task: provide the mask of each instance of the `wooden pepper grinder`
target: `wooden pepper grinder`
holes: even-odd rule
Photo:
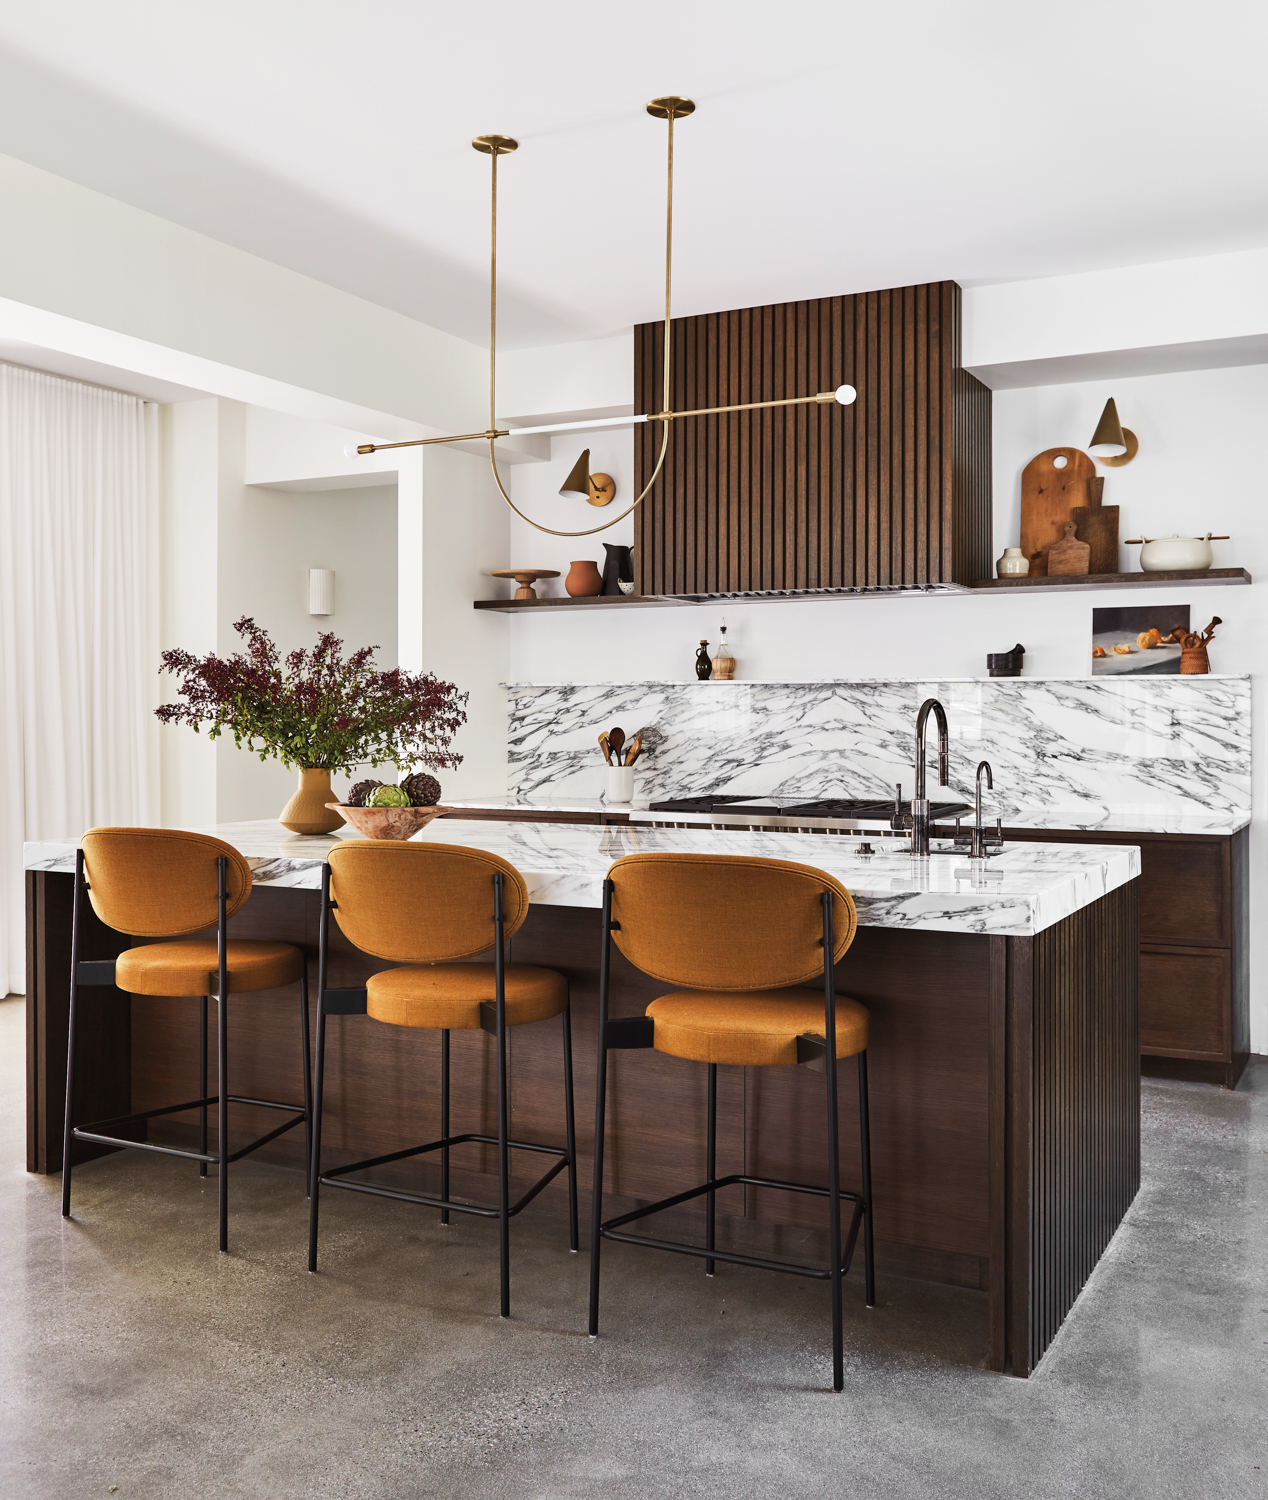
[[[708,640],[702,639],[696,654],[695,667],[697,678],[702,681],[710,679],[713,669],[711,660],[708,651]]]

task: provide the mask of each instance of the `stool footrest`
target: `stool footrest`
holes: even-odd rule
[[[621,1226],[733,1185],[755,1186],[828,1198],[829,1188],[737,1174],[731,1174],[612,1219],[600,1225],[599,1233],[603,1238],[708,1259],[824,1280],[831,1279],[831,1267],[815,1267],[792,1262],[776,1261],[703,1247],[617,1232]],[[862,1195],[851,1191],[839,1190],[839,1200],[853,1202],[854,1210],[842,1257],[842,1274],[848,1273],[864,1211]]]
[[[344,1180],[344,1174],[432,1149],[442,1144],[455,1145],[469,1140],[497,1145],[497,1137],[468,1135],[416,1149],[345,1166],[321,1175],[318,1180],[323,1185],[435,1208],[445,1209],[495,1219],[501,1215],[499,1205],[474,1203]],[[514,1217],[529,1203],[569,1164],[568,1151],[526,1143],[508,1142],[508,1146],[558,1156],[558,1160],[517,1202],[508,1208],[508,1217]]]
[[[219,1107],[219,1096],[212,1096],[87,1124],[72,1129],[72,1137],[97,1143],[178,1156],[214,1164],[219,1162],[219,1155],[127,1139],[106,1133],[124,1126],[162,1116],[204,1107]],[[226,1102],[297,1112],[292,1118],[227,1157],[227,1162],[236,1162],[307,1119],[303,1106],[284,1102],[229,1095]]]
[[[323,1176],[323,1181],[328,1177],[334,1177],[449,1147],[473,1142],[494,1145],[498,1144],[498,1137],[472,1133],[447,1137],[412,1148],[408,1148],[328,1170]],[[568,1152],[562,1148],[553,1148],[533,1143],[508,1140],[508,1148],[566,1157]]]

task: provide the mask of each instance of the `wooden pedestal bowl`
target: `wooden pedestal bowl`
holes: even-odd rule
[[[363,837],[378,840],[407,840],[436,818],[444,815],[452,809],[439,805],[422,807],[362,807],[331,803],[326,806],[338,812],[353,829]]]

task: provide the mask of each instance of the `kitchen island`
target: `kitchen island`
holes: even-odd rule
[[[948,1282],[985,1293],[989,1310],[988,1367],[1026,1376],[1046,1350],[1139,1187],[1138,851],[1135,847],[1016,844],[978,862],[943,844],[926,860],[912,860],[894,840],[867,856],[855,840],[800,834],[448,818],[429,826],[417,840],[492,849],[525,874],[533,910],[512,944],[514,960],[559,968],[570,978],[577,1064],[579,1181],[586,1184],[592,1131],[601,883],[611,862],[633,851],[687,850],[791,859],[831,872],[854,893],[861,928],[838,972],[838,987],[868,1006],[878,1271]],[[325,1134],[331,1156],[347,1160],[400,1148],[437,1132],[439,1037],[344,1015],[333,1019]],[[614,1053],[609,1084],[608,1190],[632,1206],[695,1184],[704,1162],[705,1072],[657,1052]],[[29,1169],[59,1171],[73,841],[27,845],[29,977]],[[92,1041],[78,1097],[87,1118],[145,1109],[180,1098],[197,1071],[196,1006],[104,989],[83,992]],[[720,1071],[718,1173],[823,1179],[822,1078],[805,1068]],[[273,822],[207,829],[244,852],[257,885],[230,931],[300,943],[315,955],[321,864],[334,839],[288,838]],[[299,1064],[291,1012],[262,995],[230,999],[232,1090],[271,1098],[295,1089]],[[720,1233],[734,1247],[802,1258],[823,1233],[814,1205],[766,1190],[733,1188],[719,1195]],[[511,1045],[512,1134],[563,1143],[557,1022],[515,1029]],[[494,1104],[491,1039],[479,1031],[454,1034],[454,1126],[486,1130]],[[636,1015],[663,989],[613,953],[613,1016]],[[330,985],[352,987],[382,965],[334,936]],[[842,1160],[856,1161],[857,1100],[843,1073],[841,1107]],[[89,920],[83,956],[113,957],[129,940]],[[487,1193],[485,1148],[474,1148],[460,1192]],[[390,1170],[415,1183],[434,1168],[413,1161]],[[275,1159],[298,1161],[294,1143],[278,1141]],[[235,1135],[255,1126],[246,1108],[234,1120]],[[681,1228],[693,1232],[693,1212],[681,1211]],[[170,1116],[163,1130],[193,1129]]]

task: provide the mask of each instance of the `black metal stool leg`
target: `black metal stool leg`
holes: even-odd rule
[[[827,1080],[829,1183],[829,1221],[833,1334],[833,1390],[843,1390],[843,1316],[842,1293],[842,1241],[840,1211],[839,1137],[837,1107],[837,1083],[835,1059],[828,1057],[826,1070]]]
[[[218,1019],[218,1168],[219,1250],[227,1253],[228,1245],[228,1160],[229,1150],[227,1056],[228,1046],[227,1023],[227,995],[222,993],[217,999]]]
[[[509,1276],[509,1126],[508,1111],[503,920],[503,878],[500,871],[494,874],[496,1025],[498,1108],[499,1227],[500,1259],[500,1317],[510,1317]]]
[[[71,966],[69,1000],[67,1071],[64,1107],[64,1125],[62,1171],[62,1217],[70,1217],[70,1205],[72,1174],[73,1084],[74,1080],[78,1008],[78,970],[81,896],[83,884],[83,852],[77,850],[72,915]]]
[[[450,1131],[450,1030],[446,1028],[441,1031],[441,1138],[447,1141]],[[441,1174],[440,1197],[447,1200],[450,1194],[450,1161],[449,1146],[441,1147]],[[441,1209],[440,1224],[447,1225],[450,1221],[449,1209]]]
[[[228,1032],[228,998],[229,994],[227,944],[227,859],[223,855],[217,859],[218,875],[218,981],[217,985],[218,1035],[218,1144],[219,1250],[227,1254],[228,1244],[228,1158],[229,1154],[228,1109],[229,1084],[227,1074]]]
[[[576,1164],[576,1147],[570,1003],[563,1012],[563,1045],[566,1124],[566,1143],[568,1154],[569,1213],[570,1231],[570,1252],[576,1254],[579,1248],[578,1203]]]
[[[603,1189],[606,1089],[608,1066],[608,1051],[602,1040],[604,1025],[601,1013],[600,1026],[600,1048],[596,1089],[596,1118],[594,1140],[594,1177],[593,1181],[589,1316],[588,1331],[591,1338],[598,1336],[600,1272],[600,1260]]]
[[[716,1177],[716,1118],[717,1064],[708,1064],[707,1138],[706,1181],[713,1182]],[[715,1248],[716,1214],[715,1209],[715,1193],[711,1190],[707,1195],[706,1249],[711,1250]],[[705,1260],[705,1275],[711,1277],[715,1274],[715,1262],[711,1258]]]
[[[601,1239],[607,1070],[608,1062],[607,1029],[610,971],[610,955],[611,909],[613,882],[605,879],[603,886],[602,923],[603,928],[600,957],[598,1024],[598,1054],[594,1140],[594,1172],[593,1183],[590,1282],[588,1332],[591,1339],[598,1336]]]
[[[199,1096],[202,1101],[207,1100],[208,1076],[207,1004],[207,996],[200,996],[200,1073]],[[208,1121],[206,1102],[200,1105],[199,1152],[205,1155],[207,1151],[207,1137]],[[199,1162],[199,1175],[204,1179],[207,1174],[207,1162]]]
[[[311,1050],[307,964],[306,954],[300,978],[300,998],[302,1041],[303,1089],[305,1120],[305,1167],[306,1183],[309,1176],[312,1153],[312,1120]]]
[[[876,1306],[873,1240],[872,1191],[870,1144],[870,1114],[866,1049],[858,1054],[858,1080],[859,1090],[862,1193],[864,1208],[865,1293],[867,1307]]]
[[[313,1141],[310,1170],[309,1189],[310,1213],[308,1270],[315,1273],[317,1267],[319,1199],[321,1168],[321,1142],[324,1088],[324,1070],[326,1039],[326,1020],[325,1007],[319,989],[319,1007],[317,1025],[314,1094]]]

